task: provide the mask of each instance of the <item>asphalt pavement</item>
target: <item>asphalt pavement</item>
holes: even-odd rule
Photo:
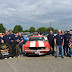
[[[72,58],[67,57],[63,58],[60,57],[56,58],[55,57],[51,55],[39,56],[29,56],[29,57],[21,55],[20,58],[10,59],[8,59],[4,60],[6,59],[0,60],[0,72],[72,72]]]
[[[0,60],[0,72],[72,72],[72,58],[66,58],[62,59],[61,57],[57,58],[55,58],[52,56],[48,56],[34,57],[28,57],[24,56],[24,57],[14,59],[10,59],[4,60],[6,59]]]

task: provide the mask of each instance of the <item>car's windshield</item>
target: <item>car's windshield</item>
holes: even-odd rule
[[[37,41],[42,40],[40,41],[45,41],[44,37],[33,37],[29,38],[29,41]]]

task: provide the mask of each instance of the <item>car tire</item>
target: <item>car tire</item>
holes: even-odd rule
[[[28,56],[28,52],[27,54],[24,50],[23,56]]]
[[[47,55],[50,55],[50,49],[49,52],[48,51]]]

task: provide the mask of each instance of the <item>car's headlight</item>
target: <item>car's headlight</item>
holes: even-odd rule
[[[45,49],[48,49],[48,47],[45,47]]]
[[[27,50],[29,50],[29,47],[26,47]]]

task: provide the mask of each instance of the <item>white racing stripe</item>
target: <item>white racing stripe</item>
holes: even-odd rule
[[[35,47],[35,41],[31,41],[30,43],[30,47]]]
[[[38,41],[39,45],[39,47],[45,47],[44,43],[42,42],[44,41]]]

